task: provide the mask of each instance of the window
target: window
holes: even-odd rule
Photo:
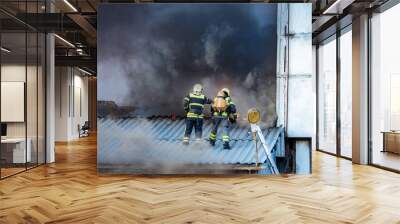
[[[371,88],[371,127],[372,153],[371,155],[373,164],[397,170],[400,170],[400,105],[399,101],[400,95],[400,65],[398,55],[400,51],[400,30],[396,28],[400,19],[400,5],[396,5],[388,10],[373,16],[371,20],[372,59]]]
[[[340,144],[341,142],[340,151],[340,155],[345,157],[352,158],[352,33],[350,28],[350,30],[342,34],[340,38]]]
[[[336,75],[336,40],[332,40],[325,44],[319,46],[318,51],[318,121],[318,149],[328,152],[332,153],[336,153],[336,109]]]

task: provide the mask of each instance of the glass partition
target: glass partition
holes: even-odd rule
[[[30,29],[27,26],[27,51],[28,55],[27,60],[27,104],[27,141],[29,145],[31,152],[31,161],[27,165],[28,169],[34,167],[38,165],[38,98],[38,94],[39,56],[39,33],[34,29]],[[25,10],[28,13],[39,13],[43,10],[40,9],[42,5],[37,1],[27,1],[27,6]],[[38,23],[38,17],[34,17],[28,22],[32,22],[34,24]]]
[[[46,57],[45,46],[46,43],[45,34],[27,24],[17,20],[13,17],[0,12],[0,41],[1,51],[0,64],[1,70],[0,79],[1,83],[0,88],[1,95],[0,99],[1,105],[1,133],[0,156],[0,178],[4,178],[37,166],[37,165],[45,163],[45,61]],[[30,1],[27,6],[25,1],[20,1],[17,8],[13,7],[15,2],[1,2],[0,6],[15,8],[18,13],[39,13],[43,12],[44,1]],[[7,24],[2,22],[7,20]]]
[[[26,170],[26,162],[30,162],[31,154],[26,139],[27,128],[26,123],[26,80],[27,68],[26,64],[27,56],[26,40],[26,32],[16,32],[4,33],[1,34],[1,44],[2,48],[1,65],[1,122],[2,129],[1,144],[1,155],[2,161],[1,172],[2,178]]]

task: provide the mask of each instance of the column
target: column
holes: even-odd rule
[[[368,88],[368,15],[362,15],[359,17],[354,19],[352,27],[353,31],[352,42],[352,61],[353,65],[352,70],[352,96],[353,94],[352,103],[352,159],[354,163],[361,164],[368,164]]]

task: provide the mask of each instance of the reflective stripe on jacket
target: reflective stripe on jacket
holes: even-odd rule
[[[210,100],[204,95],[202,94],[198,95],[191,93],[186,97],[184,99],[184,105],[185,109],[187,112],[187,117],[190,118],[202,118],[204,117],[203,113],[203,109],[205,104],[210,104]]]

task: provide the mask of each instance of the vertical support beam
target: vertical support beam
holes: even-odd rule
[[[55,45],[54,34],[48,33],[46,36],[46,163],[50,163],[55,162],[55,146],[54,142],[55,130]],[[54,7],[51,2],[52,1],[47,1],[46,3],[47,12],[54,12]]]
[[[368,42],[369,29],[368,24],[368,15],[364,14],[359,17],[354,19],[352,27],[353,31],[352,38],[352,65],[353,63],[352,72],[353,75],[352,80],[352,96],[353,94],[352,103],[352,159],[354,163],[361,164],[368,164],[368,78],[369,74],[368,47],[369,47]]]
[[[319,107],[319,47],[318,43],[315,47],[315,94],[315,100],[316,104],[315,111],[316,122],[315,127],[316,132],[315,133],[315,149],[319,149]]]
[[[336,154],[337,156],[341,156],[341,63],[340,58],[341,54],[340,49],[341,49],[340,44],[341,44],[340,40],[341,32],[340,30],[337,30],[336,35]]]
[[[288,72],[288,34],[288,25],[289,16],[288,18],[289,4],[278,4],[277,31],[277,62],[276,66],[277,70],[277,90],[276,98],[278,121],[277,125],[285,127],[285,131],[287,131],[287,98],[288,90],[287,86]]]
[[[290,47],[291,38],[290,40],[291,31],[290,26],[291,28],[290,19],[291,21],[290,10],[291,5],[288,5],[287,10],[287,28],[285,29],[286,45],[285,51],[286,61],[285,65],[286,67],[286,91],[285,106],[284,110],[285,116],[285,128],[286,134],[288,137],[289,127],[289,100],[290,88],[291,68],[291,60],[290,62],[291,55],[291,51]]]
[[[27,102],[28,76],[28,26],[25,22],[25,73],[24,102],[24,111],[25,139],[25,170],[27,170],[28,166],[27,167],[28,155],[27,151],[28,147],[28,143],[27,145],[28,139],[28,123],[29,123],[27,115]],[[25,6],[25,12],[28,12],[27,3],[26,1]],[[27,13],[25,13],[25,21],[27,21]]]
[[[90,130],[94,132],[97,131],[97,81],[96,77],[89,77],[88,82],[88,94],[89,92],[88,99],[88,104],[89,102],[88,109],[88,114],[89,114],[88,118],[90,126]]]

